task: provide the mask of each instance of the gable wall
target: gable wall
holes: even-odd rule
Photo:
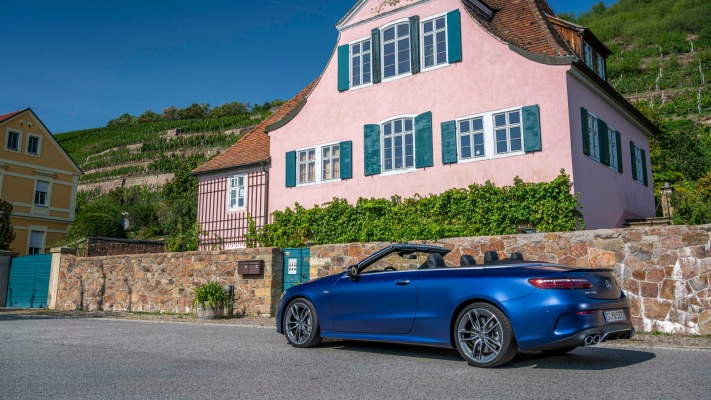
[[[411,196],[417,193],[425,195],[489,180],[498,185],[510,185],[516,175],[527,181],[549,181],[557,176],[561,168],[571,172],[569,126],[567,107],[565,72],[570,66],[546,66],[523,58],[483,30],[464,10],[460,9],[462,30],[462,61],[448,66],[360,89],[341,92],[337,90],[338,63],[335,52],[318,85],[299,114],[284,127],[271,132],[272,173],[270,179],[269,212],[292,207],[296,201],[307,207],[328,202],[335,196],[354,201],[361,197],[388,198],[393,195]],[[442,165],[441,122],[488,111],[539,104],[542,136],[542,152],[491,160],[448,165]],[[434,166],[399,175],[364,177],[364,151],[363,126],[404,114],[418,114],[432,111],[433,154]],[[353,140],[353,179],[292,188],[285,188],[285,153],[299,148],[344,140]],[[460,8],[461,3],[457,0],[439,0],[429,2],[341,32],[338,45],[369,36],[372,29],[412,15],[419,15],[421,19]]]

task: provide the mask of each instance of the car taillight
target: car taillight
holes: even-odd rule
[[[557,278],[553,279],[543,278],[533,278],[528,280],[529,283],[535,287],[541,289],[588,289],[594,287],[587,279],[577,278]]]

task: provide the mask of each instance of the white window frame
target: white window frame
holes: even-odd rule
[[[373,85],[372,64],[373,66],[373,54],[372,37],[363,37],[348,43],[349,55],[349,73],[350,85],[349,90],[356,90],[371,86]],[[352,62],[354,58],[352,51],[352,45],[357,44],[361,44],[367,41],[370,42],[370,50],[368,53],[371,57],[370,61],[371,67],[370,82],[366,83],[362,83],[363,65],[362,57],[363,57],[362,51],[359,56],[361,59],[361,84],[357,85],[353,85],[353,69]]]
[[[634,180],[638,183],[644,185],[644,167],[641,153],[642,149],[635,143],[633,142],[635,149],[634,153],[635,157],[635,164],[636,174],[634,174],[638,177]]]
[[[227,211],[236,211],[245,210],[247,206],[248,180],[248,174],[235,174],[228,177],[227,188]],[[243,194],[242,198],[243,202],[243,206],[239,207],[239,202],[240,198],[239,193],[240,189],[243,189]],[[236,193],[235,198],[235,205],[234,208],[231,204],[232,194],[234,192]],[[242,179],[243,185],[235,184],[234,183],[239,181],[240,177]]]
[[[421,72],[428,71],[444,67],[449,66],[449,48],[448,25],[447,12],[443,12],[426,18],[421,20],[419,29],[420,37],[420,68]],[[445,62],[439,64],[435,63],[433,66],[425,67],[425,42],[424,23],[444,17],[445,25],[444,30],[446,39],[445,44]],[[436,35],[437,31],[435,28],[431,35]],[[435,51],[436,49],[436,42],[433,42],[435,46]],[[435,62],[436,60],[436,51],[435,52]]]
[[[516,110],[507,111],[494,113],[492,115],[492,121],[494,140],[494,152],[498,155],[503,154],[516,153],[524,150],[524,145],[523,120],[522,122],[523,117],[521,109],[518,109],[519,121],[518,123],[513,123],[513,124],[509,122],[509,113]],[[506,134],[507,152],[498,152],[496,136],[496,130],[502,128],[500,127],[496,128],[495,119],[497,115],[504,115],[506,119]],[[511,128],[515,128],[515,126],[519,128],[521,147],[519,150],[511,151],[511,145],[512,140],[511,137]]]
[[[598,117],[588,111],[588,116],[587,120],[588,126],[588,138],[589,142],[588,144],[590,151],[589,157],[598,162],[600,162],[599,131]]]
[[[583,41],[583,46],[584,60],[586,65],[592,70],[594,70],[593,48],[592,47],[587,41]]]
[[[488,154],[486,142],[487,142],[486,116],[484,113],[479,115],[468,118],[462,118],[455,121],[457,136],[457,153],[459,161],[466,161],[486,158]],[[474,150],[473,139],[474,131],[472,121],[476,119],[481,119],[482,123],[481,133],[483,138],[484,154],[478,156],[473,154]],[[463,121],[468,121],[470,124],[470,130],[466,132],[466,136],[469,136],[470,142],[470,149],[472,156],[464,158],[461,143],[461,137],[465,135],[461,130],[460,126]]]
[[[525,155],[525,138],[523,132],[523,125],[521,122],[522,130],[521,135],[522,145],[522,149],[518,151],[503,153],[496,153],[496,149],[494,115],[517,110],[521,113],[521,118],[523,118],[522,110],[524,106],[516,106],[503,109],[489,111],[482,113],[474,114],[456,118],[455,121],[457,133],[457,159],[460,164],[472,162],[476,162],[502,158],[512,157]],[[482,117],[484,126],[484,141],[485,155],[480,157],[462,158],[461,143],[459,140],[460,134],[459,123],[464,120],[468,120]]]
[[[28,230],[27,251],[28,255],[40,254],[44,254],[44,249],[46,245],[47,231],[45,230],[38,230],[31,226]],[[42,233],[42,240],[41,247],[39,248],[34,247],[31,246],[32,242],[32,233]],[[33,248],[38,249],[38,252],[31,252]]]
[[[598,69],[597,74],[601,79],[606,80],[605,59],[599,54],[597,54],[597,61],[596,59]]]
[[[335,141],[296,149],[295,151],[297,159],[296,172],[296,187],[317,185],[321,184],[341,181],[340,175],[341,171],[339,166],[339,178],[335,178],[326,180],[322,178],[323,161],[322,152],[323,147],[338,145],[340,146],[341,141]],[[312,182],[308,182],[302,183],[300,180],[299,157],[299,152],[310,150],[315,149],[315,180]],[[340,160],[342,155],[340,147],[339,148],[339,154],[338,159]]]
[[[416,143],[415,120],[416,114],[404,114],[402,115],[393,116],[378,123],[380,127],[380,146],[381,168],[381,175],[383,176],[394,175],[416,171]],[[384,129],[384,125],[398,119],[403,119],[406,118],[412,118],[413,154],[413,166],[387,170],[385,168],[385,149],[384,144],[385,140]],[[404,134],[403,137],[403,165],[405,165],[405,147]]]
[[[5,150],[18,153],[22,151],[22,143],[23,145],[22,136],[22,131],[17,130],[9,128],[6,130],[6,134],[4,144],[4,148]],[[12,149],[8,147],[9,142],[9,138],[11,133],[14,133],[18,135],[17,145],[17,149]]]
[[[321,182],[328,182],[338,180],[340,180],[340,165],[341,155],[340,142],[330,144],[323,144],[319,146],[319,155],[316,157],[319,158],[319,166],[321,175],[319,177]],[[324,168],[324,162],[329,160],[331,164],[331,173],[332,177],[327,179],[324,176],[323,170]],[[328,158],[323,156],[323,149],[329,147],[330,147],[331,154]],[[333,177],[336,163],[334,161],[338,161],[338,169],[339,173],[337,178]],[[334,146],[338,146],[338,156],[333,156],[333,150]]]
[[[25,150],[26,154],[33,156],[39,157],[41,155],[42,143],[42,137],[43,136],[35,134],[29,133],[27,135],[27,139],[25,147]],[[37,151],[38,152],[34,153],[29,152],[29,145],[31,138],[36,138],[38,142],[37,145]]]
[[[385,54],[384,50],[386,43],[384,39],[384,31],[391,27],[395,27],[396,36],[397,34],[397,26],[404,23],[408,25],[408,31],[409,29],[409,19],[405,18],[396,20],[380,28],[380,54],[381,82],[386,82],[410,76],[412,76],[412,60],[413,54],[411,54],[411,48],[412,32],[410,31],[408,35],[408,48],[410,51],[410,69],[408,72],[397,74],[399,61],[398,58],[397,37],[392,41],[395,43],[395,60],[396,74],[390,77],[385,77]]]
[[[50,205],[51,181],[38,179],[35,180],[35,184],[32,201],[33,206],[36,207],[49,208]],[[39,192],[38,187],[39,183],[47,183],[47,190],[44,197],[44,203],[39,203],[36,201],[38,192]]]
[[[608,147],[609,159],[610,163],[609,167],[616,171],[619,171],[620,160],[618,160],[618,150],[619,143],[617,143],[617,138],[616,133],[617,131],[612,127],[608,125],[608,133],[607,131],[608,139]]]

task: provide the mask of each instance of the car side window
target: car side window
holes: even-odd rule
[[[417,270],[426,260],[429,253],[420,252],[416,252],[405,254],[395,252],[379,260],[362,270],[360,274],[377,273],[385,273],[398,271]]]

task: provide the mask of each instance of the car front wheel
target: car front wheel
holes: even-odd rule
[[[316,346],[321,342],[320,331],[318,317],[312,303],[305,299],[295,299],[288,307],[284,319],[284,327],[287,340],[293,347],[306,348]]]
[[[498,367],[511,361],[517,353],[517,349],[512,328],[508,319],[502,311],[488,303],[475,303],[466,307],[460,312],[454,325],[454,335],[456,348],[460,354],[470,365],[480,367]]]

